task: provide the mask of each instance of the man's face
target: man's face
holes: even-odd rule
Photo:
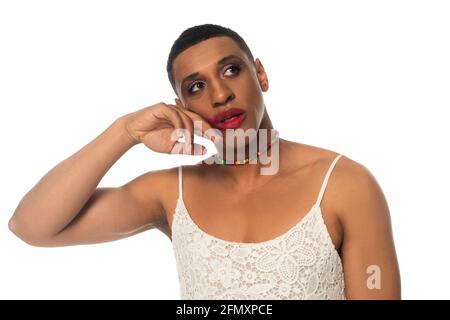
[[[245,117],[239,127],[245,130],[250,128],[259,129],[265,110],[262,92],[268,91],[268,80],[261,62],[257,58],[254,64],[232,39],[223,35],[205,40],[187,49],[179,54],[173,62],[173,72],[178,99],[175,99],[176,104],[198,114],[207,120],[212,127],[217,127],[213,118],[220,113],[231,108],[239,108],[245,112]]]

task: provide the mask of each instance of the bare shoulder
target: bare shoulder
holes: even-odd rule
[[[340,164],[336,171],[335,180],[339,182],[341,193],[348,198],[369,200],[370,197],[373,200],[382,200],[380,197],[382,194],[381,188],[372,172],[365,165],[355,161],[345,156],[340,159]]]
[[[347,299],[397,299],[401,296],[400,274],[396,255],[389,209],[385,196],[376,178],[366,166],[350,158],[343,154],[337,162],[328,181],[324,200],[328,203],[326,212],[331,213],[328,217],[337,218],[342,232],[342,240],[339,251],[343,262],[345,278],[346,295]],[[383,271],[381,290],[370,290],[367,284],[367,269],[374,266]],[[324,166],[323,161],[329,166],[333,160],[329,158],[318,157],[316,165]],[[330,158],[335,158],[333,153]],[[321,149],[315,151],[320,153]],[[333,226],[332,222],[329,226]]]
[[[166,224],[166,203],[167,198],[172,198],[174,191],[178,167],[173,167],[171,168],[159,169],[146,172],[140,175],[122,186],[127,191],[129,195],[135,199],[144,210],[149,213],[151,219],[158,221],[160,225]],[[157,211],[157,217],[154,216]],[[154,209],[156,205],[157,210]]]
[[[387,226],[389,223],[389,211],[386,199],[381,187],[373,174],[365,165],[354,160],[344,155],[343,154],[336,164],[329,180],[329,184],[327,187],[329,193],[328,195],[333,201],[333,210],[338,217],[344,228],[344,232],[351,226],[355,227],[364,225],[370,221],[378,221],[378,223],[384,221]]]
[[[284,168],[290,173],[302,169],[308,169],[313,174],[315,171],[320,176],[324,169],[329,166],[333,159],[339,155],[339,153],[325,148],[286,140],[283,139],[286,151],[289,155],[285,161]]]
[[[295,142],[288,141],[294,154],[290,158],[295,159],[295,162],[299,165],[308,166],[315,169],[326,168],[330,166],[333,161],[337,156],[341,155],[334,168],[332,173],[334,182],[339,184],[339,187],[348,186],[350,182],[354,182],[355,179],[361,183],[367,183],[371,181],[373,182],[376,180],[366,166],[350,158],[345,154],[324,148]],[[301,161],[297,161],[296,159],[304,159]],[[330,178],[330,183],[332,182]]]
[[[136,192],[141,193],[141,198],[146,199],[150,196],[151,190],[156,190],[153,196],[158,197],[158,201],[160,202],[164,214],[162,217],[164,224],[168,225],[169,216],[175,211],[176,201],[179,195],[179,166],[177,166],[168,168],[147,172],[136,179],[142,180],[136,184]],[[182,165],[182,171],[183,177],[200,175],[204,174],[201,165]]]
[[[334,167],[328,182],[325,200],[328,204],[332,203],[333,211],[339,216],[340,220],[344,220],[353,214],[357,214],[358,210],[358,206],[371,204],[372,207],[383,208],[385,212],[386,201],[380,186],[371,171],[363,164],[358,162],[344,154],[323,148],[289,141],[289,147],[293,156],[289,158],[294,159],[292,167],[294,171],[298,167],[306,167],[311,173],[313,179],[322,179],[323,175],[338,155],[341,155]],[[302,159],[300,162],[296,159]]]
[[[156,199],[160,204],[164,213],[161,217],[166,220],[168,212],[174,212],[176,201],[179,191],[178,179],[179,181],[179,166],[174,167],[166,168],[157,170],[149,171],[139,176],[127,184],[133,195],[139,198],[144,202],[148,202]],[[203,169],[198,165],[183,165],[182,168],[184,177],[192,174],[201,174]]]

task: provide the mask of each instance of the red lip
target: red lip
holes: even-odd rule
[[[235,129],[239,127],[246,117],[246,113],[241,113],[233,118],[224,122],[217,122],[213,124],[213,127],[218,129],[220,130],[231,129]]]
[[[245,110],[238,108],[231,108],[227,110],[219,113],[215,115],[212,119],[213,122],[216,123],[221,123],[223,119],[232,117],[240,114],[245,113]]]
[[[212,118],[210,120],[212,126],[219,129],[233,128],[238,127],[245,117],[245,110],[238,108],[231,108],[229,109],[224,111],[217,114]],[[223,120],[227,118],[232,118],[230,117],[235,117],[234,119],[223,121]]]

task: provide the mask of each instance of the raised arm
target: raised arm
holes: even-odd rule
[[[28,244],[36,246],[60,246],[103,242],[120,239],[154,227],[163,220],[165,216],[158,192],[160,183],[165,175],[163,170],[147,173],[120,187],[114,188],[97,188],[99,182],[115,162],[134,145],[142,143],[152,150],[161,153],[174,153],[175,148],[180,153],[193,154],[193,126],[192,119],[172,105],[159,103],[118,119],[95,139],[74,154],[51,169],[21,200],[9,222],[9,227],[12,232]],[[184,141],[184,146],[191,145],[190,150],[180,147],[181,143],[172,137],[172,132],[177,128],[186,130],[191,135]]]

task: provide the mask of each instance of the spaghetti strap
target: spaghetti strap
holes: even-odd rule
[[[305,215],[290,229],[277,237],[257,242],[244,242],[230,241],[217,237],[202,229],[192,218],[182,199],[177,201],[171,225],[171,238],[177,269],[181,299],[190,300],[241,299],[259,300],[268,298],[282,300],[297,300],[301,299],[312,300],[345,300],[345,285],[342,259],[334,245],[322,215],[322,209],[313,205]],[[182,194],[182,166],[178,170],[180,199]],[[251,274],[243,282],[233,276],[236,274]],[[268,277],[277,279],[261,285],[261,279]],[[210,270],[220,271],[214,277],[210,277]],[[229,270],[236,271],[230,277]],[[326,177],[325,186],[331,168]],[[226,281],[230,286],[223,285]],[[221,223],[216,218],[216,223]]]
[[[330,166],[327,172],[321,187],[316,203],[316,205],[320,206],[321,201],[327,185],[329,178],[334,167],[336,163],[342,155],[343,154],[339,154],[334,160]]]
[[[180,170],[178,170],[179,190],[179,199],[182,199],[183,194],[182,191],[182,165],[180,165],[178,169]]]

